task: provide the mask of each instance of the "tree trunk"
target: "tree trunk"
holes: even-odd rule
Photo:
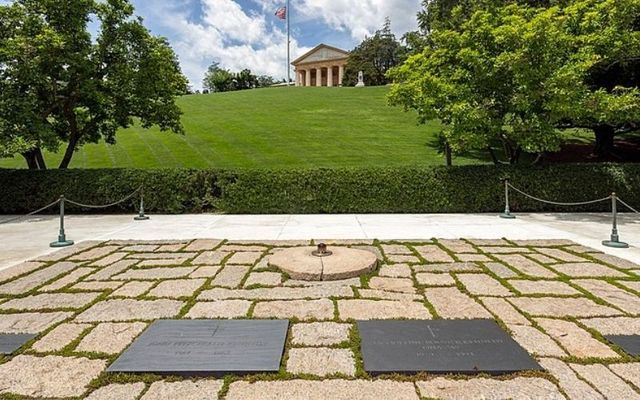
[[[608,156],[613,154],[614,144],[615,130],[612,126],[608,125],[601,125],[593,128],[596,138],[596,142],[594,150],[594,154],[601,158]]]
[[[26,161],[29,169],[34,170],[42,170],[46,169],[46,165],[40,148],[36,148],[22,154]]]
[[[77,135],[78,134],[72,133],[67,147],[63,158],[59,166],[59,169],[67,169],[70,163],[77,145],[78,140]]]

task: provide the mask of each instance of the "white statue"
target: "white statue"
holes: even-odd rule
[[[358,76],[358,82],[356,86],[357,87],[365,87],[364,78],[364,76],[363,71],[359,71]]]

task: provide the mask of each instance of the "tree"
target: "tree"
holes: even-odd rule
[[[390,102],[417,111],[421,122],[438,118],[444,125],[443,134],[453,150],[458,152],[475,149],[488,149],[497,163],[492,147],[496,141],[502,142],[509,163],[518,162],[521,152],[542,153],[558,149],[562,139],[560,130],[578,127],[613,133],[640,127],[640,92],[637,87],[614,83],[606,87],[593,83],[594,71],[614,65],[628,65],[630,59],[640,59],[640,32],[634,27],[640,14],[640,4],[635,0],[577,0],[564,7],[555,6],[544,9],[516,4],[490,6],[484,5],[456,28],[439,28],[431,31],[426,49],[391,72],[390,76],[396,82],[389,97]]]
[[[206,73],[204,80],[204,88],[212,92],[220,92],[235,91],[266,87],[273,85],[274,81],[272,77],[264,75],[258,77],[252,73],[250,69],[243,69],[242,71],[235,73],[221,67],[219,63],[213,62]]]
[[[366,84],[372,86],[384,85],[390,82],[386,76],[387,71],[403,62],[406,57],[407,50],[396,38],[392,32],[389,19],[387,18],[384,26],[371,37],[367,38],[350,53],[345,70],[343,81],[344,86],[355,85],[358,81],[358,75],[359,71],[363,71],[364,77]]]
[[[134,9],[128,0],[68,0],[63,7],[57,0],[15,0],[12,4],[0,6],[0,142],[6,153],[21,153],[31,169],[46,168],[42,150],[56,151],[66,142],[66,148],[59,168],[68,168],[75,150],[87,143],[96,143],[101,139],[110,144],[115,144],[117,130],[131,125],[136,117],[145,128],[156,125],[161,129],[181,133],[180,110],[175,103],[175,98],[187,91],[187,82],[180,70],[176,56],[164,38],[152,36],[139,19],[133,17]],[[100,29],[94,42],[87,26],[93,17],[100,21]]]

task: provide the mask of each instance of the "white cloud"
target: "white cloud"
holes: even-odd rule
[[[399,36],[417,28],[417,20],[416,16],[421,6],[421,0],[293,0],[296,12],[300,13],[306,18],[321,19],[329,26],[338,30],[349,32],[354,40],[360,41],[366,36],[372,34],[382,26],[386,17],[391,18],[392,30]]]

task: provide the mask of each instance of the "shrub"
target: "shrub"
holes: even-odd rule
[[[631,205],[640,206],[640,164],[573,164],[541,167],[497,167],[489,165],[452,167],[273,170],[138,170],[126,169],[29,171],[25,170],[0,170],[2,190],[0,213],[24,214],[51,202],[61,194],[72,200],[87,204],[105,204],[119,200],[144,184],[146,210],[157,213],[257,213],[496,213],[504,208],[504,192],[501,179],[509,177],[513,185],[535,196],[561,202],[579,202],[605,197],[613,191]],[[537,202],[512,192],[511,202],[513,210],[519,212],[562,211],[610,211],[610,203],[570,207],[555,206]],[[107,212],[131,212],[137,208],[138,196],[122,204],[111,208]],[[74,206],[67,206],[70,211],[87,211]]]

